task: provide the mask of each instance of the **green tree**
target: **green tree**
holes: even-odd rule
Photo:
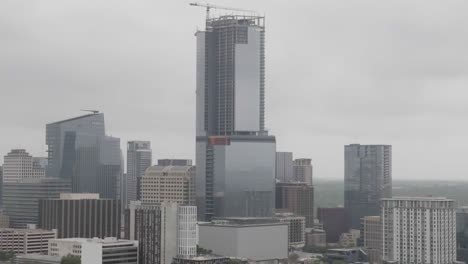
[[[197,245],[197,255],[208,255],[212,253],[212,250],[206,249]]]
[[[291,253],[288,257],[288,263],[292,264],[297,263],[298,259],[299,259],[299,255],[296,253]]]
[[[13,259],[13,258],[15,255],[16,254],[12,251],[0,251],[0,261],[7,261]]]
[[[69,255],[62,257],[61,262],[61,264],[81,264],[81,258],[77,256],[74,256],[69,254]]]

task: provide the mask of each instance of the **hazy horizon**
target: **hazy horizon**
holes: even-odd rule
[[[354,143],[367,144],[388,144],[393,146],[393,180],[464,180],[468,175],[468,168],[463,166],[466,156],[468,127],[466,120],[468,113],[468,54],[465,50],[468,43],[467,15],[468,2],[406,1],[377,2],[369,0],[352,2],[327,0],[286,2],[259,0],[218,0],[212,4],[257,10],[266,15],[266,126],[277,141],[277,150],[294,152],[294,158],[313,158],[314,179],[343,179],[343,145]],[[126,140],[151,140],[154,161],[160,158],[195,158],[195,32],[204,26],[205,9],[189,6],[189,1],[59,0],[32,2],[24,0],[6,0],[0,2],[0,85],[2,93],[0,109],[2,119],[0,149],[1,158],[14,148],[23,148],[35,156],[46,156],[45,124],[85,114],[79,109],[97,109],[105,114],[107,134],[121,139],[122,152],[126,154]]]

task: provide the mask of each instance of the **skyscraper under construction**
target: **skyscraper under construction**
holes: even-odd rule
[[[249,216],[270,216],[274,207],[275,187],[275,162],[276,144],[275,137],[268,134],[265,128],[265,34],[264,17],[255,15],[226,15],[217,17],[207,17],[205,30],[196,32],[197,43],[196,128],[197,204],[199,213],[199,219],[208,220],[214,217]]]

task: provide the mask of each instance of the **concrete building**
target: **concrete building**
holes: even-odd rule
[[[49,240],[49,256],[58,257],[63,257],[69,255],[81,257],[81,262],[88,264],[122,263],[123,264],[138,264],[138,241],[124,240],[109,237],[104,239],[94,238],[70,238]]]
[[[287,211],[306,218],[306,227],[311,229],[314,225],[314,191],[313,186],[309,185],[305,183],[276,183],[276,209],[279,209],[283,211]]]
[[[202,255],[204,256],[186,257],[176,257],[174,260],[173,264],[227,264],[230,262],[230,258],[221,256],[207,255]]]
[[[158,166],[192,166],[192,160],[190,159],[158,159]]]
[[[4,157],[3,172],[3,183],[14,183],[21,182],[24,180],[32,179],[41,178],[45,177],[45,169],[41,163],[41,158],[33,158],[26,150],[22,149],[13,149]]]
[[[195,174],[196,170],[194,166],[160,166],[158,165],[149,167],[141,178],[141,201],[145,204],[159,204],[163,202],[175,202],[184,205],[195,205]]]
[[[120,199],[120,193],[123,168],[122,152],[120,148],[120,139],[112,137],[106,136],[105,131],[104,115],[96,111],[92,114],[77,117],[52,123],[46,125],[46,143],[48,147],[48,157],[49,163],[47,169],[47,173],[48,177],[53,177],[71,181],[72,191],[78,193],[99,193],[101,198],[116,199]]]
[[[268,220],[260,218],[240,218],[238,219],[215,220],[210,223],[199,223],[199,246],[206,249],[212,250],[213,254],[238,258],[244,258],[252,261],[266,263],[278,263],[279,260],[287,259],[288,255],[288,226],[286,223],[272,222]]]
[[[59,257],[46,255],[36,254],[28,254],[24,255],[19,255],[15,256],[14,264],[31,264],[33,263],[36,264],[60,264],[61,262],[61,258]]]
[[[383,242],[383,261],[396,261],[400,264],[422,263],[441,264],[453,263],[456,259],[456,224],[455,201],[450,199],[435,197],[396,197],[382,199],[381,204],[382,208]]]
[[[124,207],[128,205],[130,201],[135,201],[140,199],[139,192],[139,185],[140,179],[144,174],[147,168],[149,168],[152,164],[152,156],[151,143],[148,141],[129,141],[127,144],[127,164],[126,183],[122,191],[123,192],[122,199],[122,204]]]
[[[349,223],[347,214],[344,208],[340,207],[335,208],[318,208],[317,213],[317,217],[319,221],[323,226],[326,233],[327,243],[338,243],[340,235],[343,233],[348,232],[349,228]]]
[[[171,264],[173,259],[177,256],[182,257],[191,257],[196,256],[197,236],[197,208],[194,206],[182,206],[175,203],[163,203],[160,205],[142,205],[139,201],[130,203],[129,207],[125,212],[125,239],[138,240],[140,244],[139,257],[141,264],[151,264],[155,263],[166,264]]]
[[[4,228],[0,230],[0,251],[12,251],[16,254],[47,254],[48,250],[48,240],[56,238],[56,230],[28,229],[18,229]]]
[[[3,203],[2,199],[3,195],[2,196],[3,184],[3,168],[4,167],[0,166],[0,209],[3,209]]]
[[[382,257],[382,240],[383,232],[381,220],[381,216],[366,216],[362,219],[361,236],[363,249],[367,253],[370,264],[379,264],[383,261],[381,259]]]
[[[24,228],[28,224],[33,224],[37,225],[39,222],[39,199],[49,199],[59,198],[61,192],[62,193],[71,192],[70,182],[62,179],[52,178],[39,178],[37,179],[30,179],[15,183],[4,183],[3,199],[4,205],[4,213],[10,217],[10,226],[16,228]]]
[[[200,220],[208,220],[214,217],[272,217],[275,198],[275,166],[276,140],[265,128],[265,35],[264,17],[256,16],[245,16],[227,15],[207,18],[205,30],[196,32],[197,44],[196,113],[196,124],[197,204]]]
[[[381,198],[390,198],[392,195],[392,149],[390,145],[366,145],[352,144],[345,146],[345,173],[344,177],[345,185],[344,196],[345,208],[350,219],[352,228],[356,229],[360,229],[360,219],[365,216],[379,215],[380,211],[379,202]]]
[[[305,247],[308,248],[325,248],[327,247],[326,236],[326,232],[322,229],[311,229],[310,231],[305,234],[306,243]]]
[[[291,152],[276,152],[276,162],[275,177],[277,181],[282,182],[289,182],[293,181],[293,153]]]
[[[354,229],[350,229],[349,231],[341,234],[339,238],[338,245],[339,243],[340,247],[347,248],[356,247],[358,246],[358,242],[360,238],[360,230]]]
[[[46,229],[57,229],[58,233],[58,238],[98,238],[113,237],[120,238],[121,224],[121,205],[119,200],[105,199],[99,199],[99,194],[85,194],[74,193],[70,194],[61,194],[59,199],[41,199],[39,202],[39,227]]]
[[[305,244],[305,217],[295,215],[291,213],[275,213],[273,218],[281,222],[288,224],[289,247],[303,247]]]
[[[301,159],[295,159],[293,165],[293,181],[296,182],[303,182],[309,185],[312,185],[313,181],[313,173],[312,160],[310,159],[303,158]]]

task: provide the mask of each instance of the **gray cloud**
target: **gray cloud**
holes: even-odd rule
[[[279,150],[295,151],[296,156],[313,157],[316,178],[341,178],[343,173],[343,145],[355,142],[394,144],[394,178],[464,179],[468,171],[463,165],[467,146],[468,86],[468,19],[465,13],[468,3],[461,1],[346,1],[332,0],[306,1],[226,0],[213,2],[223,5],[250,8],[265,12],[267,19],[267,126],[277,137]],[[195,77],[195,30],[203,27],[204,10],[187,6],[189,1],[59,0],[30,1],[22,0],[5,0],[0,2],[0,53],[1,127],[0,154],[4,155],[11,148],[24,147],[35,155],[45,155],[45,124],[80,114],[78,109],[97,108],[105,113],[108,133],[126,140],[143,139],[152,140],[155,157],[194,157]]]

